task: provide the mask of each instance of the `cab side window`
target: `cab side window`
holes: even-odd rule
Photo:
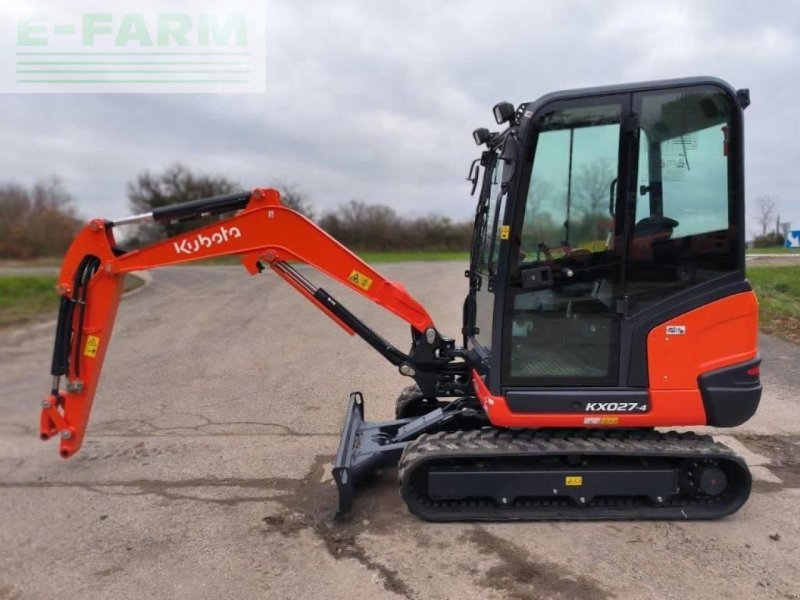
[[[724,93],[713,88],[663,92],[639,96],[641,120],[640,125],[635,220],[628,252],[626,293],[634,311],[643,309],[683,289],[718,277],[737,268],[738,232],[735,226],[734,199],[730,193],[730,173],[735,172],[730,162],[731,101]]]

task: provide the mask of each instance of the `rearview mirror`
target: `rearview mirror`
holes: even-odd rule
[[[504,166],[502,176],[502,182],[507,183],[511,181],[514,173],[519,144],[517,137],[513,133],[506,138],[501,159],[504,163]]]

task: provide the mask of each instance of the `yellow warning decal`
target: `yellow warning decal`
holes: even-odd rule
[[[594,240],[581,243],[575,249],[583,249],[587,250],[591,252],[600,252],[608,249],[607,244],[605,240]]]
[[[361,273],[356,270],[353,270],[348,277],[348,281],[366,291],[369,290],[373,283],[372,279]]]
[[[501,228],[501,240],[508,240],[510,235],[510,226],[508,225],[503,225]]]
[[[94,358],[96,356],[99,346],[100,342],[100,338],[93,335],[88,335],[84,347],[83,353],[85,356]]]
[[[619,417],[602,417],[601,420],[601,425],[617,425],[619,422]]]
[[[582,486],[583,482],[582,476],[565,476],[565,486]]]

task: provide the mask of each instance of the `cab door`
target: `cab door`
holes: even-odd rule
[[[709,303],[751,289],[745,279],[744,266],[742,110],[733,91],[719,82],[705,81],[691,85],[671,86],[636,92],[632,97],[636,131],[629,174],[629,228],[625,276],[626,316],[622,331],[623,385],[656,387],[666,385],[663,376],[653,376],[648,362],[647,337],[656,327],[672,318]],[[726,348],[713,348],[712,353],[726,353]]]
[[[516,197],[503,323],[502,387],[509,388],[589,386],[618,386],[621,309],[624,289],[625,197],[626,165],[629,143],[626,125],[630,112],[631,94],[619,94],[600,97],[552,101],[537,111]]]

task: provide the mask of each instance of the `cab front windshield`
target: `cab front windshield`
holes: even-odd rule
[[[526,263],[556,260],[574,254],[576,249],[593,252],[610,249],[614,243],[614,201],[617,175],[620,105],[582,107],[568,111],[556,112],[541,126],[526,204],[525,216],[521,235],[520,262]]]

